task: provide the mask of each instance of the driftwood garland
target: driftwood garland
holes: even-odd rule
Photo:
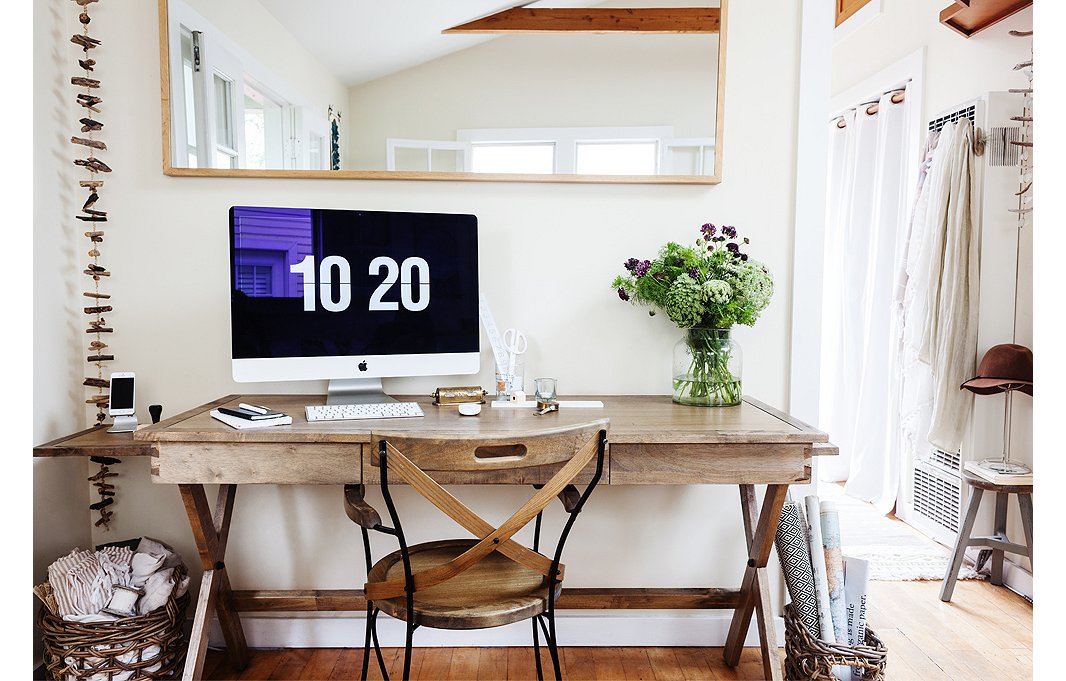
[[[109,380],[105,376],[105,363],[115,360],[115,354],[102,352],[109,345],[101,340],[102,334],[113,332],[102,315],[113,311],[112,304],[100,304],[100,300],[109,300],[111,295],[100,291],[100,279],[112,275],[99,261],[101,254],[98,246],[104,242],[104,232],[97,228],[83,233],[91,245],[87,253],[91,260],[82,272],[93,281],[91,289],[82,295],[97,302],[82,309],[89,318],[85,333],[95,338],[88,343],[86,362],[96,368],[96,375],[84,378],[83,385],[96,391],[84,401],[96,409],[95,421],[99,426],[107,418]],[[79,181],[79,187],[89,190],[87,197],[75,218],[82,223],[90,223],[95,227],[109,221],[107,212],[97,208],[104,182],[96,178],[99,174],[112,172],[111,167],[95,154],[108,149],[106,142],[93,136],[104,128],[104,123],[90,116],[78,117],[81,135],[70,136],[70,142],[88,153],[88,157],[72,159],[74,165],[85,169],[89,177]],[[89,35],[90,14],[87,8],[99,0],[72,0],[78,8],[78,18],[83,30],[71,36],[70,43],[80,47],[82,53],[76,62],[84,74],[71,76],[70,84],[78,89],[74,100],[82,109],[101,114],[102,97],[97,94],[103,86],[101,80],[93,77],[97,61],[90,56],[90,51],[102,46],[102,41]],[[92,457],[93,461],[101,466],[100,471],[88,479],[101,499],[90,505],[90,509],[100,513],[95,525],[108,529],[114,511],[108,507],[115,503],[115,485],[105,479],[118,476],[108,468],[121,460],[111,457]]]

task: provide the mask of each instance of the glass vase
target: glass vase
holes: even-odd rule
[[[701,406],[731,406],[741,403],[742,352],[740,347],[730,336],[730,329],[695,327],[685,330],[685,336],[674,346],[673,361],[673,402],[686,405]]]

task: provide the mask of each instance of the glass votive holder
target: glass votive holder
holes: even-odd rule
[[[553,378],[543,377],[534,379],[535,397],[538,402],[552,403],[557,401],[557,381]]]

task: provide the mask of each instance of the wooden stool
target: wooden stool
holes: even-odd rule
[[[1004,485],[994,483],[964,471],[963,478],[972,488],[965,519],[957,538],[951,563],[945,576],[940,594],[940,600],[946,602],[950,601],[967,546],[976,546],[992,549],[992,567],[991,584],[1003,585],[1003,564],[1005,551],[1028,557],[1032,564],[1033,528],[1032,484]],[[995,528],[993,536],[970,537],[984,491],[996,492]],[[1017,494],[1026,544],[1022,546],[1009,541],[1006,534],[1008,500],[1010,494]]]

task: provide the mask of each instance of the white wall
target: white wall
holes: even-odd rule
[[[1032,30],[1032,8],[1026,9],[970,38],[966,39],[939,23],[940,3],[927,0],[872,0],[872,4],[883,3],[883,12],[856,30],[848,32],[846,24],[836,30],[847,35],[833,45],[833,94],[840,93],[922,47],[926,49],[923,120],[928,120],[940,111],[990,90],[1006,90],[1026,81],[1021,74],[1010,69],[1017,63],[1029,57],[1030,41],[1006,36],[1009,29]]]
[[[939,24],[938,15],[942,4],[920,0],[873,0],[883,5],[883,12],[854,30],[846,24],[836,30],[846,35],[833,46],[833,93],[841,93],[918,49],[925,49],[925,62],[922,125],[945,109],[991,92],[1028,86],[1028,78],[1012,66],[1031,58],[1031,40],[1009,37],[1008,30],[1033,30],[1033,12],[1030,7],[968,39]],[[997,292],[996,303],[982,300],[978,357],[993,344],[1015,342],[1032,348],[1032,224],[1028,224],[1020,235],[1017,337],[1013,342],[1014,254],[1001,258],[1009,267],[990,267],[987,249],[982,273],[982,291]],[[1002,397],[976,397],[974,451],[965,453],[968,459],[999,455],[1002,437]],[[1014,400],[1012,457],[1032,464],[1032,399],[1019,393]],[[1004,210],[983,215],[985,240],[1014,242],[1003,234],[1013,234],[1017,220]],[[1024,539],[1016,507],[1012,502],[1007,531],[1016,542]],[[979,535],[992,527],[989,519],[987,528],[976,528]],[[1016,561],[1028,566],[1027,559],[1016,557]]]
[[[35,80],[33,95],[35,156],[33,166],[34,197],[33,250],[33,399],[32,442],[43,443],[85,427],[84,389],[80,386],[86,364],[82,355],[84,339],[80,273],[86,261],[83,228],[73,217],[82,202],[72,161],[78,151],[68,140],[77,117],[68,75],[69,64],[76,60],[76,51],[61,48],[77,27],[76,14],[61,2],[33,3]],[[33,585],[47,580],[47,565],[75,546],[86,548],[91,540],[86,460],[77,459],[33,461]],[[34,659],[39,660],[40,646],[34,635]],[[21,450],[16,455],[23,458],[29,453]]]
[[[526,373],[558,376],[562,394],[613,393],[668,394],[672,346],[681,334],[661,315],[654,318],[619,301],[608,284],[628,256],[650,256],[666,239],[689,241],[703,222],[734,224],[752,239],[751,253],[769,265],[779,286],[773,303],[755,329],[742,328],[736,334],[745,351],[745,391],[775,406],[787,407],[788,352],[800,9],[792,3],[774,4],[775,21],[765,21],[766,4],[737,2],[730,8],[724,182],[716,187],[181,178],[162,175],[155,3],[114,0],[93,7],[94,29],[105,45],[95,52],[104,89],[108,163],[115,169],[102,196],[111,218],[102,260],[112,271],[114,369],[138,372],[138,418],[148,423],[147,404],[162,403],[165,417],[228,393],[247,391],[323,392],[324,383],[237,385],[230,380],[227,260],[227,210],[233,203],[474,213],[479,217],[482,283],[500,325],[521,327],[530,339]],[[735,488],[603,488],[575,528],[567,571],[574,585],[660,586],[738,583],[746,560]],[[340,488],[262,487],[240,489],[227,562],[235,588],[334,588],[359,586],[363,581],[358,531],[342,514]],[[150,483],[147,460],[124,463],[112,532],[93,532],[95,542],[148,534],[171,542],[193,563],[197,556],[176,489]],[[54,334],[63,352],[79,341],[70,333],[80,276],[71,264],[72,240],[39,228],[40,279],[54,281],[54,305],[40,305],[39,331]],[[34,52],[38,83],[56,84],[43,94],[42,111],[62,110],[69,92],[59,86],[68,71],[51,53],[67,54],[65,39],[39,28],[38,39],[53,42]],[[495,521],[506,517],[527,490],[466,488],[457,492]],[[391,393],[428,393],[435,385],[492,381],[490,352],[484,351],[480,375],[387,381]],[[49,171],[37,179],[41,204],[70,202],[68,176]],[[73,362],[55,370],[55,386],[68,391],[80,375]],[[532,268],[556,278],[558,290],[546,300]],[[42,0],[42,13],[70,13],[67,0]],[[48,139],[68,134],[72,113],[64,110]],[[419,534],[451,527],[427,514]],[[39,147],[46,162],[61,151],[58,142]]]
[[[201,15],[230,40],[241,46],[264,68],[291,89],[300,93],[322,118],[330,106],[343,109],[347,104],[347,88],[332,74],[267,10],[256,0],[169,0],[172,5],[185,4]],[[273,83],[262,83],[269,86]]]
[[[717,35],[599,35],[577,34],[504,36],[350,89],[347,155],[352,169],[385,169],[385,141],[388,137],[442,140],[455,140],[459,128],[508,128],[673,125],[675,137],[714,137],[715,125]]]

